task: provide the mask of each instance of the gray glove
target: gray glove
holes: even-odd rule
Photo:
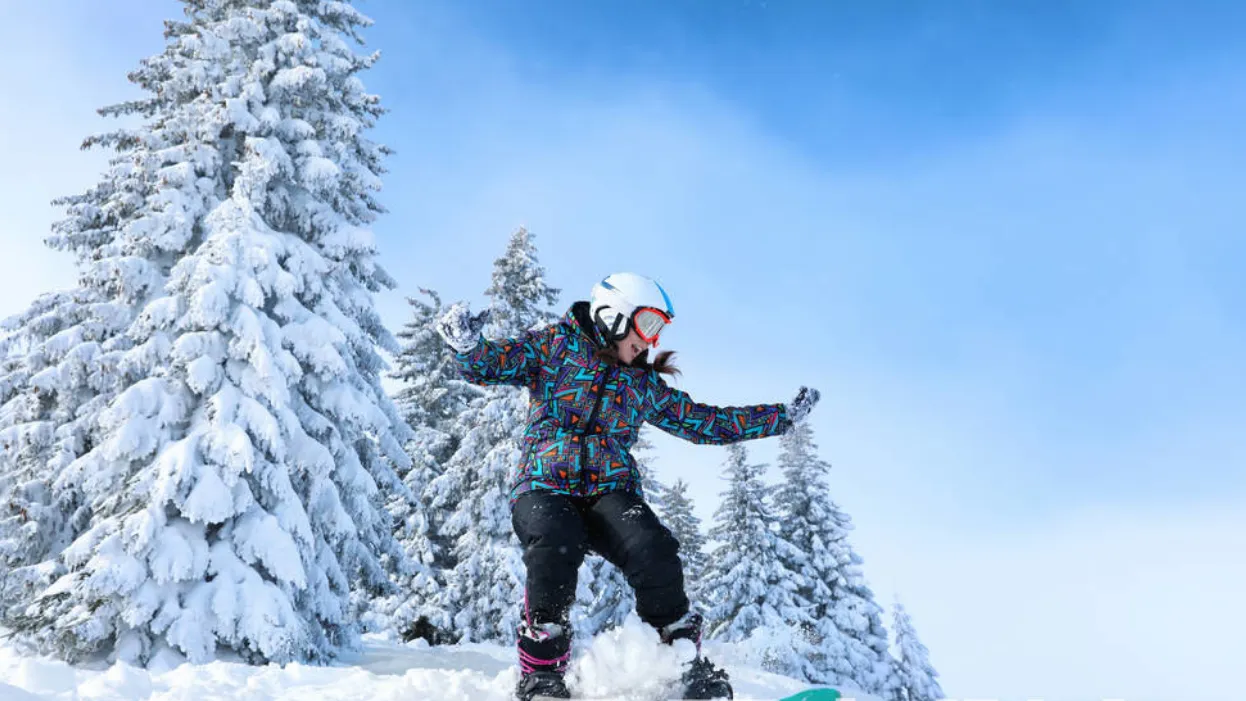
[[[786,405],[787,413],[793,423],[798,423],[804,420],[809,414],[820,398],[820,394],[818,390],[802,386],[794,400]]]
[[[435,327],[439,335],[452,347],[458,352],[465,353],[475,347],[479,341],[482,329],[492,313],[487,309],[473,316],[466,304],[456,303],[450,307],[436,322]]]

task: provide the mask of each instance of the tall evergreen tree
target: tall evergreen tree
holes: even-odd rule
[[[395,368],[390,377],[402,384],[393,397],[399,412],[416,433],[423,431],[435,433],[438,440],[426,440],[427,448],[441,458],[448,458],[453,451],[444,442],[454,440],[447,430],[472,400],[483,395],[483,390],[463,380],[458,371],[453,351],[435,331],[434,324],[445,310],[439,294],[432,290],[420,287],[419,292],[429,300],[407,298],[412,310],[411,318],[397,335],[402,344],[402,349],[395,359]]]
[[[490,330],[497,337],[514,337],[527,330],[544,326],[559,320],[560,315],[551,308],[557,303],[561,290],[549,286],[545,279],[546,272],[540,263],[534,235],[521,226],[512,235],[502,256],[495,260],[490,286],[484,293],[491,301]]]
[[[117,152],[99,185],[65,201],[69,217],[58,224],[51,245],[75,252],[81,268],[85,322],[62,313],[69,336],[58,340],[81,350],[53,361],[63,389],[74,364],[84,362],[100,378],[77,385],[97,391],[78,411],[87,424],[82,444],[63,447],[78,455],[58,472],[51,486],[59,495],[77,492],[84,524],[57,564],[65,573],[33,598],[9,608],[20,635],[70,660],[102,650],[136,664],[164,655],[206,662],[223,646],[252,661],[325,660],[358,640],[350,590],[380,592],[390,585],[386,570],[402,560],[380,490],[402,490],[393,466],[406,470],[405,428],[379,383],[383,362],[376,349],[398,350],[373,307],[372,293],[393,284],[378,264],[368,226],[382,209],[375,199],[386,149],[364,137],[383,110],[358,78],[376,60],[349,48],[369,20],[343,1],[184,0],[186,20],[166,22],[166,47],[130,75],[149,96],[102,110],[106,114],[139,116],[141,125],[87,140]],[[91,323],[99,331],[94,352],[84,345]]]
[[[706,603],[701,584],[705,577],[707,568],[706,538],[702,530],[700,518],[695,515],[694,506],[687,492],[688,486],[682,479],[678,479],[669,487],[662,488],[659,516],[665,525],[670,528],[679,543],[679,556],[683,565],[686,592],[693,606],[704,607]]]
[[[802,583],[800,574],[788,568],[785,563],[799,561],[800,553],[778,534],[769,496],[770,489],[764,482],[765,464],[750,464],[744,445],[736,443],[727,446],[728,458],[726,467],[729,483],[709,534],[716,544],[709,556],[703,588],[713,593],[713,604],[708,613],[709,637],[731,642],[752,638],[763,650],[762,665],[772,671],[792,675],[800,674],[802,661],[814,652],[805,637],[793,633],[811,622],[797,595]]]
[[[699,585],[706,569],[706,538],[702,530],[701,521],[695,514],[692,503],[686,492],[688,484],[678,478],[673,486],[658,478],[652,457],[654,446],[644,437],[650,427],[642,427],[636,446],[637,462],[641,469],[646,500],[656,512],[661,522],[669,528],[679,543],[679,555],[683,567],[686,591],[692,606],[703,607]]]
[[[528,407],[527,388],[493,385],[458,418],[453,432],[463,438],[443,473],[430,484],[432,508],[449,511],[440,531],[454,542],[451,553],[454,564],[439,604],[453,613],[454,634],[465,641],[512,641],[519,619],[526,573],[509,518],[508,496],[514,470],[518,463]],[[492,317],[485,334],[493,338],[516,337],[526,330],[549,324],[559,317],[548,307],[557,301],[558,290],[547,286],[531,233],[522,228],[513,234],[503,255],[495,260],[491,286],[486,292],[491,300]]]
[[[832,501],[825,477],[831,466],[818,457],[811,426],[801,422],[780,438],[780,453],[778,461],[783,477],[775,496],[782,536],[800,552],[800,560],[785,563],[803,574],[802,585],[798,592],[799,599],[812,611],[812,622],[803,631],[814,647],[814,654],[806,660],[804,672],[809,681],[829,684],[850,685],[871,693],[884,693],[889,663],[886,632],[881,619],[881,612],[860,571],[861,559],[849,545],[848,536],[852,528],[850,518]]]
[[[929,651],[919,640],[912,624],[910,616],[898,600],[893,604],[893,628],[898,655],[894,663],[897,680],[897,692],[892,696],[899,701],[940,701],[946,698],[942,689],[937,680],[938,675],[929,660]]]
[[[483,390],[461,379],[451,350],[436,332],[434,324],[444,310],[439,294],[421,287],[424,299],[408,298],[413,314],[398,336],[403,345],[391,377],[401,383],[394,400],[413,435],[404,447],[411,458],[411,468],[401,477],[414,499],[396,497],[389,502],[410,567],[401,574],[397,593],[379,605],[384,620],[379,625],[393,629],[409,640],[420,637],[437,644],[453,638],[451,612],[437,601],[445,585],[446,575],[455,565],[451,558],[453,542],[440,533],[446,512],[433,507],[430,487],[458,448],[461,437],[455,432],[457,417],[468,409],[472,400],[483,396]]]

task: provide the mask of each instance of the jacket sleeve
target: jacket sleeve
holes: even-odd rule
[[[658,378],[653,393],[651,411],[645,419],[652,425],[672,435],[695,443],[720,445],[778,435],[785,433],[791,424],[783,404],[770,404],[722,407],[696,402],[685,392],[670,387]]]
[[[546,330],[528,331],[516,338],[493,340],[481,338],[477,345],[467,352],[455,353],[455,359],[458,364],[460,374],[469,382],[480,385],[505,385],[528,386],[536,380],[548,346]]]

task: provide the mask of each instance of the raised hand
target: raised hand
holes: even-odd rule
[[[467,306],[462,303],[455,303],[437,320],[435,327],[439,335],[452,347],[460,353],[466,352],[477,346],[481,331],[492,313],[487,309],[473,316]]]
[[[801,386],[796,396],[787,406],[788,417],[795,423],[803,421],[809,414],[820,398],[820,394],[818,390]]]

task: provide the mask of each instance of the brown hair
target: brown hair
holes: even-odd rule
[[[660,351],[651,364],[648,359],[648,349],[636,357],[629,367],[641,368],[647,370],[653,370],[659,373],[674,376],[680,374],[680,370],[671,362],[671,358],[675,355],[675,351]],[[596,351],[595,357],[611,364],[622,365],[617,349],[613,344]]]

